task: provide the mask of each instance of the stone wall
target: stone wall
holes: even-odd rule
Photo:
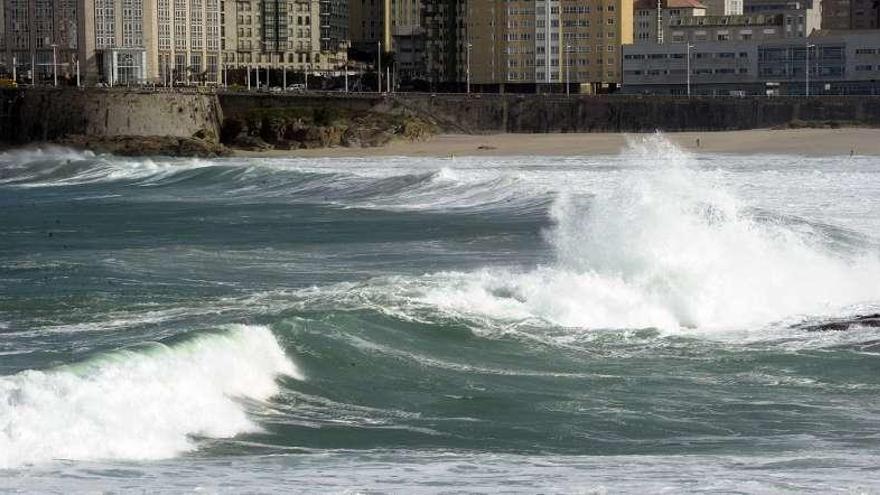
[[[681,131],[704,131],[766,128],[789,125],[847,125],[880,126],[880,97],[861,96],[839,97],[713,97],[607,96],[484,95],[400,94],[389,96],[370,94],[230,94],[139,92],[120,89],[44,89],[0,90],[0,141],[15,143],[58,140],[70,135],[86,135],[100,138],[122,136],[161,136],[184,138],[198,135],[216,143],[225,116],[240,116],[256,108],[335,109],[344,111],[415,115],[435,122],[442,131],[463,133],[606,132]]]
[[[770,128],[794,123],[812,125],[834,124],[845,125],[880,126],[880,98],[867,96],[833,97],[756,97],[752,98],[722,97],[700,97],[620,96],[570,97],[531,95],[478,95],[467,97],[446,95],[400,96],[394,97],[406,108],[456,125],[446,127],[450,130],[481,133],[490,132],[532,133],[539,132],[639,132],[659,130],[664,131],[713,131]]]
[[[219,95],[225,114],[232,116],[242,115],[252,108],[311,108],[327,106],[350,111],[364,111],[414,114],[435,121],[444,132],[471,133],[615,132],[735,130],[769,128],[792,124],[821,125],[826,124],[880,126],[880,98],[868,96],[826,97],[697,97],[693,98],[631,95],[609,96],[513,95],[484,94],[480,95],[402,94],[385,97],[374,94],[350,95]]]
[[[128,91],[119,88],[79,90],[74,88],[56,89],[33,89],[7,90],[0,92],[1,141],[18,144],[36,141],[54,141],[73,135],[83,135],[101,138],[125,136],[158,136],[180,138],[188,138],[197,134],[215,142],[219,134],[222,110],[214,94],[184,93],[163,93]]]

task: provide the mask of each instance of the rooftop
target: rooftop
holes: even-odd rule
[[[667,8],[686,9],[690,8],[699,9],[707,9],[704,5],[697,0],[661,0],[663,8]],[[655,10],[657,5],[657,0],[636,0],[634,7],[637,10]]]

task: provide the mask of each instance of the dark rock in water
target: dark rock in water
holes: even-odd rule
[[[863,327],[880,328],[880,314],[870,314],[857,316],[853,318],[844,320],[837,320],[815,325],[810,325],[802,328],[812,332],[825,331],[846,331],[856,326]]]

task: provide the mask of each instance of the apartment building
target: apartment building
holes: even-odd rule
[[[0,0],[0,67],[11,73],[14,60],[21,77],[40,81],[52,79],[56,71],[60,78],[75,77],[75,62],[78,57],[77,50],[79,10],[76,0]]]
[[[880,29],[880,4],[874,0],[822,0],[821,8],[822,12],[822,28],[835,30],[850,29]]]
[[[151,75],[148,71],[149,66],[148,49],[157,34],[154,28],[157,8],[156,0],[80,0],[83,14],[81,18],[78,38],[80,63],[87,83],[100,82],[114,85],[119,84],[142,84],[151,80]]]
[[[875,0],[850,0],[850,29],[858,30],[865,29],[875,29],[880,28],[880,4]]]
[[[462,80],[461,75],[466,61],[463,56],[465,53],[462,49],[462,30],[460,26],[464,18],[464,9],[461,0],[423,0],[421,24],[425,36],[424,51],[425,76],[434,90],[458,87]]]
[[[349,0],[320,0],[321,50],[324,52],[337,54],[347,51],[350,42],[349,31]]]
[[[391,51],[391,33],[392,0],[349,0],[349,30],[352,46],[361,51],[374,53],[378,48],[378,43],[382,43],[384,51]]]
[[[782,15],[784,27],[783,33],[786,38],[802,38],[817,30],[822,28],[822,18],[819,0],[745,0],[743,12],[747,15]]]
[[[157,36],[153,38],[149,51],[150,65],[150,78],[168,84],[173,83],[195,83],[218,82],[220,78],[221,50],[221,11],[220,0],[155,0],[157,4],[156,27]]]
[[[637,0],[634,5],[634,43],[638,44],[645,43],[664,43],[666,34],[670,25],[679,24],[682,18],[703,17],[707,15],[707,7],[697,0],[648,0]]]
[[[672,23],[668,28],[666,39],[671,43],[699,43],[709,41],[756,41],[785,38],[784,15],[774,15],[705,16],[679,19]]]
[[[322,8],[332,4],[319,0],[226,0],[223,13],[224,21],[223,64],[225,68],[278,69],[289,71],[321,73],[335,73],[345,66],[347,45],[344,40],[336,40],[332,34],[339,26],[326,26],[327,16],[322,16]],[[327,38],[322,35],[332,33]],[[331,15],[345,16],[337,13]]]
[[[633,4],[631,0],[511,0],[504,2],[485,0],[468,0],[459,2],[426,2],[423,22],[428,36],[428,68],[433,82],[452,81],[463,84],[468,81],[479,90],[525,91],[562,91],[567,86],[572,91],[589,92],[604,91],[614,86],[620,79],[620,46],[633,42]]]
[[[707,8],[707,14],[710,15],[720,16],[731,15],[743,15],[743,0],[703,0],[702,2]]]

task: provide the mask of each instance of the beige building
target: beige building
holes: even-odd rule
[[[224,0],[225,4],[223,32],[223,63],[224,68],[272,69],[327,74],[342,70],[346,60],[347,45],[341,41],[334,43],[322,39],[322,6],[327,3],[317,0]],[[325,45],[336,50],[324,50]]]
[[[112,84],[217,84],[223,82],[224,68],[281,69],[327,73],[340,70],[346,59],[347,42],[339,37],[347,32],[347,23],[340,28],[340,19],[347,19],[347,7],[339,0],[1,0],[3,21],[0,40],[0,66],[11,72],[12,58],[16,59],[20,80],[28,79],[31,71],[36,70],[38,81],[51,78],[54,51],[61,77],[75,77],[75,63],[79,60],[83,83],[90,84],[101,82]]]
[[[620,46],[633,43],[633,0],[512,0],[505,2],[496,2],[489,0],[468,0],[463,31],[457,38],[460,49],[459,80],[469,72],[471,85],[501,85],[509,90],[536,88],[561,88],[567,85],[572,91],[597,92],[620,81]]]
[[[101,82],[113,85],[122,84],[143,84],[152,80],[149,70],[150,59],[147,52],[156,35],[152,28],[156,13],[156,0],[80,0],[79,6],[83,14],[80,19],[78,34],[80,64],[86,77],[86,83]]]
[[[166,84],[172,83],[217,82],[220,76],[221,49],[220,0],[155,0],[157,4],[157,12],[153,29],[156,34],[150,46],[149,55],[150,78]]]

